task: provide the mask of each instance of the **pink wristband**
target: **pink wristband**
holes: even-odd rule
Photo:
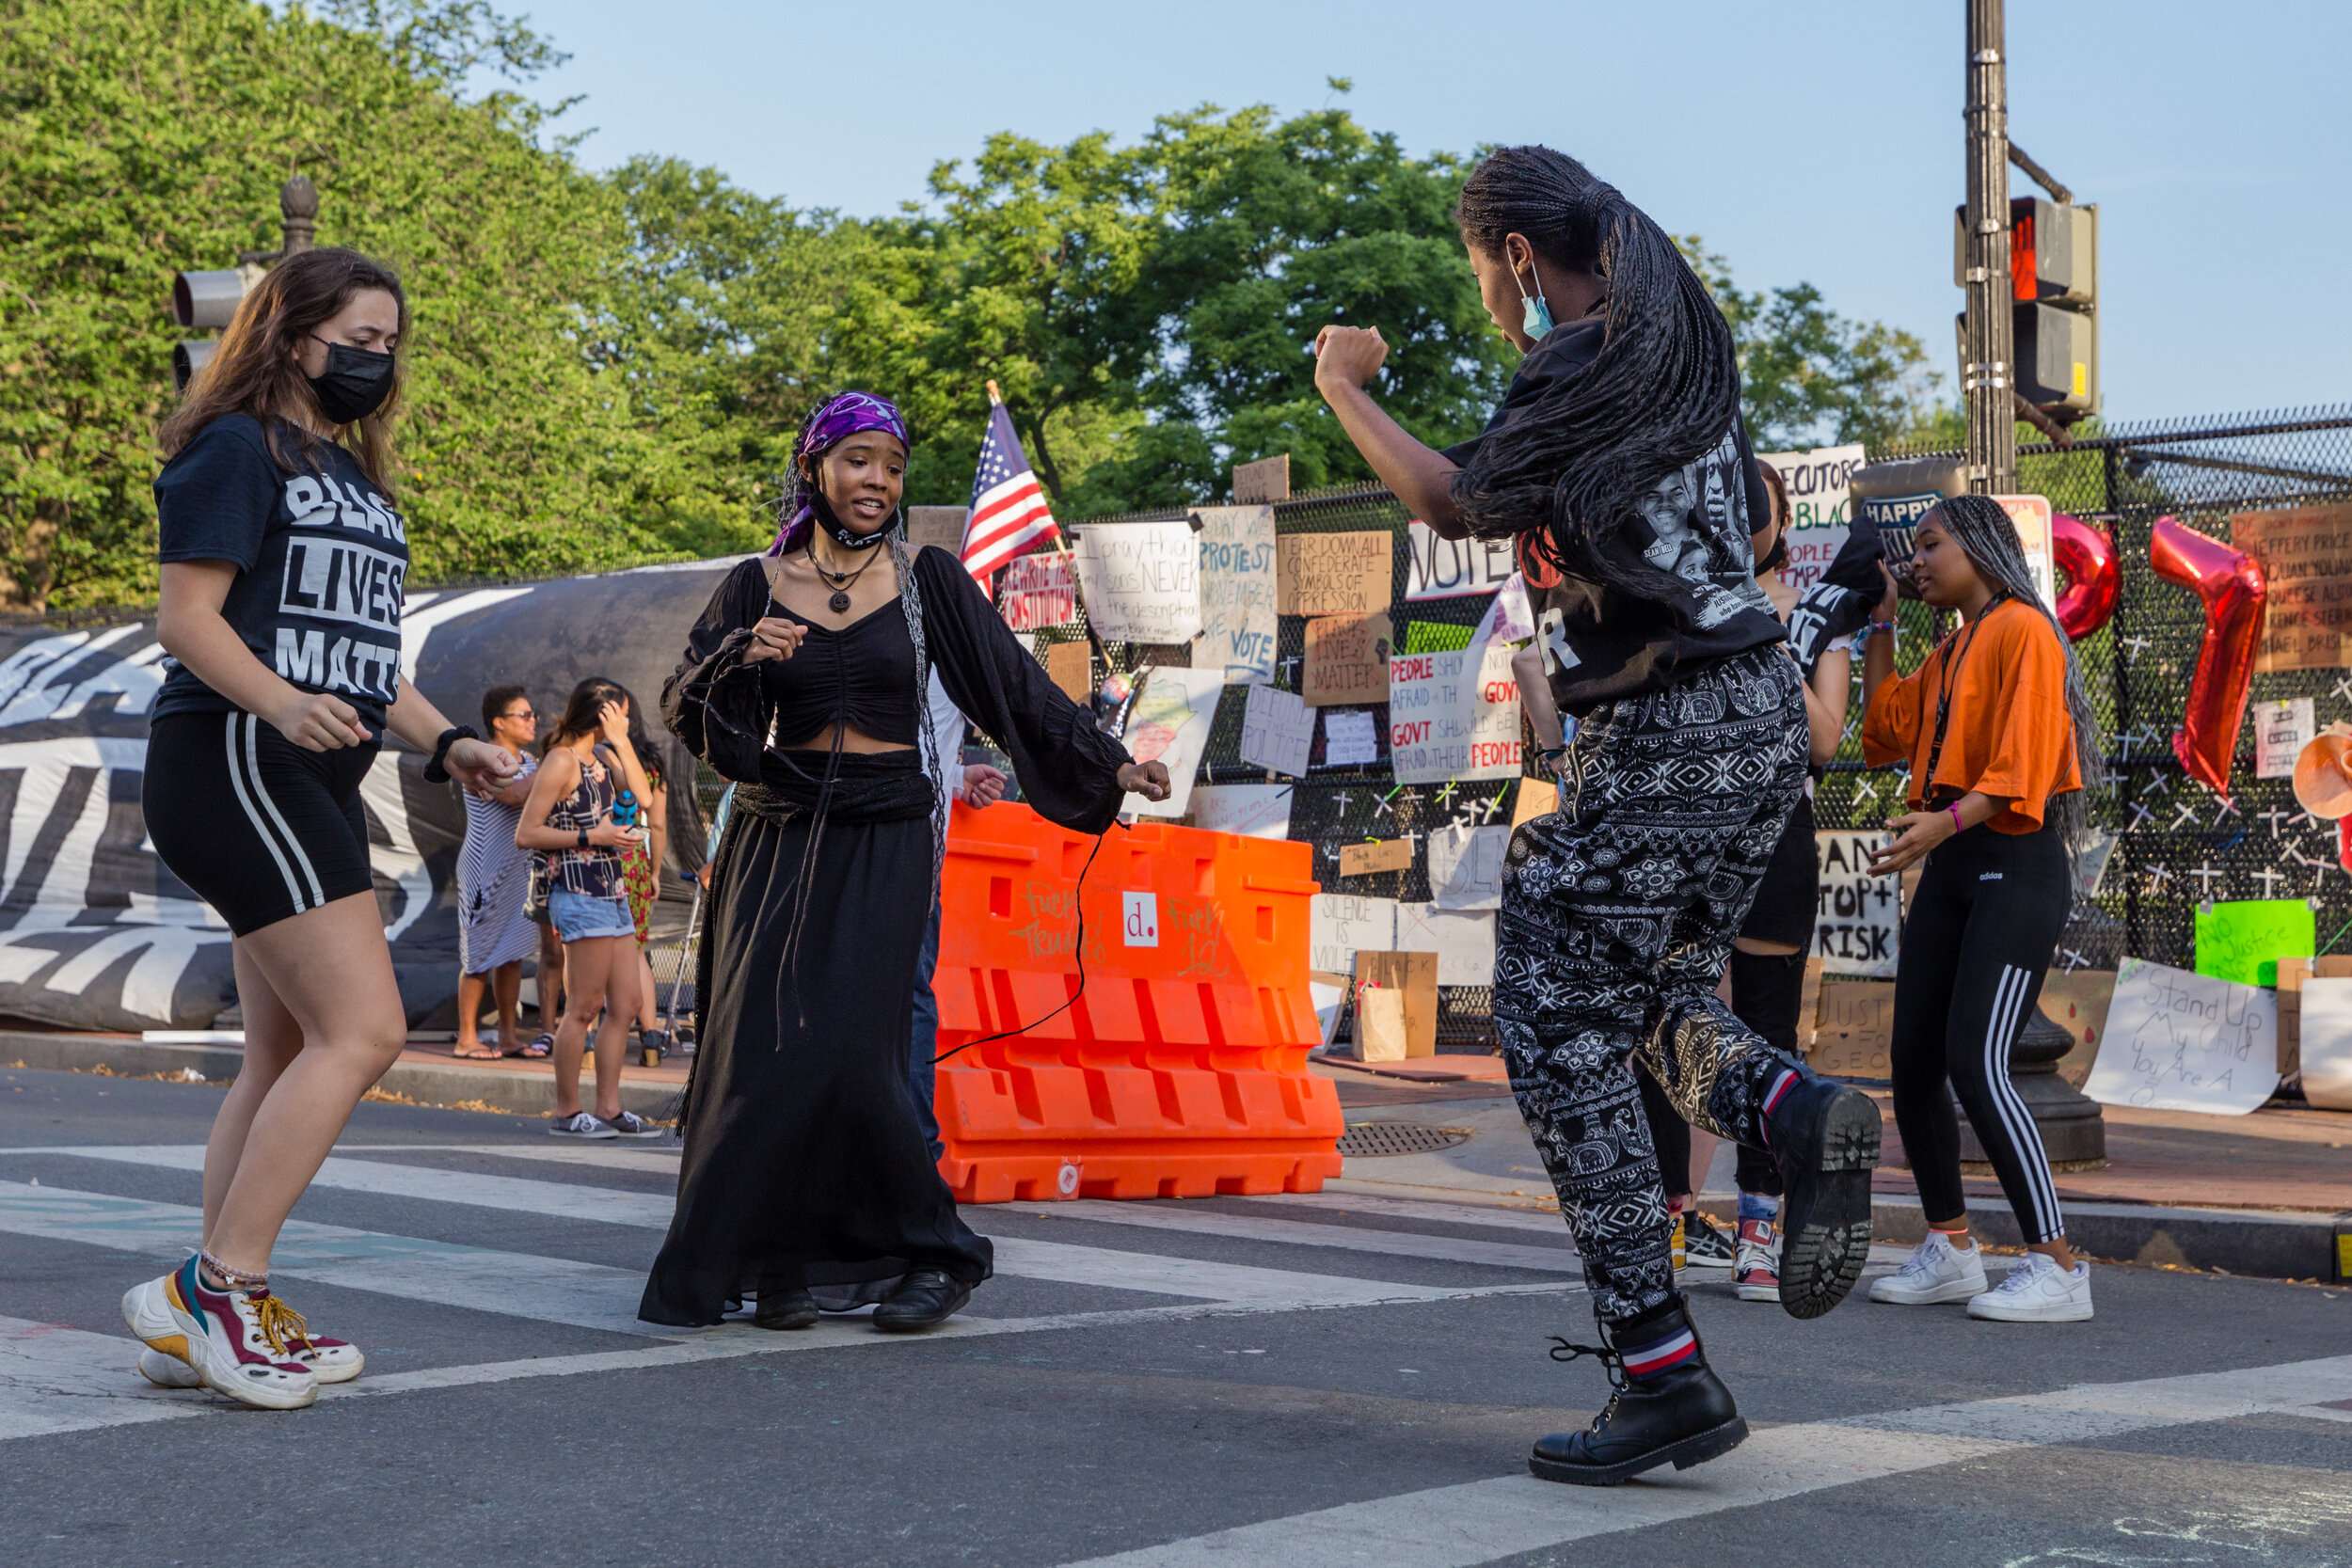
[[[1962,821],[1956,801],[1947,804],[1947,808],[1955,826],[1955,834],[1966,832],[1966,825]]]

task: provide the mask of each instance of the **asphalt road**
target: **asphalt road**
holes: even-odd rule
[[[638,1147],[563,1145],[518,1118],[365,1103],[280,1246],[276,1283],[316,1327],[363,1346],[369,1373],[300,1414],[246,1412],[206,1393],[153,1391],[138,1378],[116,1303],[124,1288],[175,1261],[194,1235],[200,1154],[217,1087],[0,1070],[0,1561],[28,1564],[248,1563],[1238,1565],[1677,1564],[2352,1564],[2352,1291],[2114,1267],[2098,1271],[2096,1321],[2068,1327],[1975,1324],[1958,1307],[1902,1310],[1854,1301],[1812,1324],[1732,1298],[1722,1275],[1693,1275],[1698,1323],[1756,1434],[1724,1461],[1606,1491],[1548,1485],[1523,1470],[1532,1437],[1585,1422],[1608,1392],[1600,1370],[1548,1361],[1547,1336],[1590,1331],[1563,1227],[1536,1211],[1346,1196],[989,1208],[969,1212],[999,1246],[1000,1272],[948,1330],[916,1339],[879,1336],[852,1318],[790,1336],[733,1324],[694,1336],[653,1331],[631,1315],[666,1212],[675,1157]]]

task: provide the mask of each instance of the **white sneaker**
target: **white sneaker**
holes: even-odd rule
[[[1964,1251],[1955,1246],[1945,1233],[1931,1229],[1899,1271],[1874,1282],[1868,1295],[1872,1302],[1903,1305],[1933,1305],[1971,1300],[1988,1290],[1980,1249],[1973,1243]]]
[[[159,1386],[173,1389],[197,1388],[202,1386],[202,1379],[194,1369],[178,1358],[151,1348],[143,1348],[137,1360],[137,1370],[150,1382]]]
[[[2028,1252],[1997,1287],[1970,1298],[1966,1311],[1971,1318],[2003,1322],[2061,1323],[2089,1321],[2093,1315],[2088,1262],[2078,1260],[2071,1271],[2059,1268],[2046,1254]]]
[[[300,1331],[300,1322],[264,1288],[220,1293],[204,1286],[194,1256],[178,1271],[127,1291],[122,1302],[123,1314],[134,1334],[155,1352],[184,1362],[209,1388],[247,1404],[272,1409],[298,1409],[314,1402],[319,1382],[313,1370],[294,1358],[287,1333]]]

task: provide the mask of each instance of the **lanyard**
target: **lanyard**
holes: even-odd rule
[[[1959,668],[1983,622],[1995,609],[2010,597],[2005,592],[1994,595],[1968,626],[1965,633],[1947,642],[1939,654],[1950,653],[1941,661],[1935,727],[1925,775],[1921,782],[1923,802],[1931,803],[1937,767],[1945,740],[1950,713],[1951,698]],[[1958,642],[1957,651],[1951,651],[1953,642]]]

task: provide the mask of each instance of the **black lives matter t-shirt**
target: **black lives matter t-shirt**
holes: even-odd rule
[[[1555,702],[1565,712],[1581,715],[1605,703],[1657,690],[1733,655],[1783,639],[1783,626],[1754,577],[1751,528],[1769,515],[1769,500],[1742,422],[1737,417],[1714,448],[1659,484],[1617,534],[1598,541],[1601,562],[1644,561],[1686,581],[1687,588],[1662,599],[1630,588],[1627,579],[1592,581],[1562,576],[1520,549],[1519,558]],[[1603,345],[1602,319],[1589,316],[1558,327],[1529,352],[1482,435],[1443,452],[1464,467],[1486,438],[1522,420],[1543,416],[1535,405],[1591,363]]]
[[[304,691],[331,693],[350,704],[372,733],[382,734],[386,710],[398,695],[401,613],[408,556],[405,524],[346,450],[281,426],[278,445],[297,469],[286,473],[271,459],[259,421],[235,414],[210,423],[167,465],[155,482],[162,562],[226,561],[239,569],[220,611],[261,662]],[[151,714],[232,711],[235,706],[173,660]]]

